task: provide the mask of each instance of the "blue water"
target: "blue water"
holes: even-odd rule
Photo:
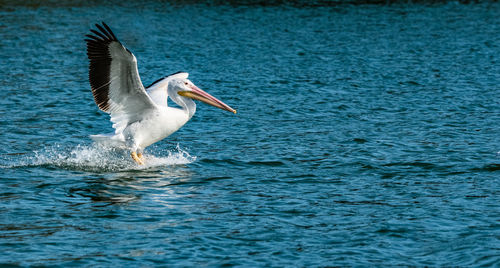
[[[3,1],[0,10],[0,264],[56,266],[276,266],[500,266],[500,3],[479,4],[327,5],[276,4],[272,5],[194,4],[189,1],[172,4],[152,2],[140,3],[86,4],[82,2],[12,3]],[[237,116],[201,103],[194,118],[174,135],[146,149],[147,166],[137,167],[126,152],[93,146],[88,136],[112,131],[107,115],[99,111],[93,101],[88,82],[84,35],[100,20],[109,24],[124,44],[136,55],[143,83],[148,84],[165,75],[181,70],[189,72],[192,82],[238,110]]]

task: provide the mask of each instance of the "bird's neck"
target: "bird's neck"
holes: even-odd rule
[[[196,110],[196,103],[192,100],[188,98],[183,97],[179,97],[184,100],[185,105],[183,106],[181,105],[184,111],[185,111],[188,113],[189,119],[195,114]]]
[[[196,104],[192,99],[178,95],[176,90],[172,89],[169,85],[168,90],[168,95],[171,99],[173,102],[182,107],[182,110],[188,114],[189,118],[189,119],[193,116],[196,111]]]

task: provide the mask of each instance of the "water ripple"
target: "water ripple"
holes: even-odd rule
[[[229,266],[266,267],[427,267],[499,267],[500,141],[500,58],[499,25],[500,4],[495,2],[462,4],[456,1],[406,1],[402,4],[351,5],[341,1],[270,1],[210,1],[0,1],[0,105],[0,266],[118,266],[212,267]],[[239,110],[236,116],[199,102],[195,116],[176,133],[146,150],[146,166],[135,165],[128,152],[91,145],[88,135],[111,132],[109,116],[97,109],[89,87],[84,37],[91,26],[101,20],[109,24],[125,46],[136,55],[141,79],[146,85],[167,74],[182,70],[189,71],[192,82]]]

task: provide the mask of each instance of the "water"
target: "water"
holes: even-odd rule
[[[138,266],[301,266],[496,266],[500,265],[500,42],[499,3],[464,5],[458,3],[395,5],[268,5],[227,5],[147,3],[86,4],[77,2],[19,4],[2,2],[0,6],[0,229],[0,263],[17,265]],[[145,85],[169,73],[185,70],[195,84],[239,110],[237,116],[200,103],[195,117],[175,135],[146,149],[147,166],[136,166],[126,152],[94,146],[88,136],[112,131],[107,115],[97,111],[88,86],[84,36],[95,22],[106,21],[129,49],[136,55]]]

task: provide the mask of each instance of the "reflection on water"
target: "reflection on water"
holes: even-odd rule
[[[108,176],[88,179],[83,179],[83,184],[79,184],[78,187],[72,187],[68,188],[67,193],[68,201],[73,202],[79,199],[84,198],[83,203],[87,198],[99,204],[99,206],[106,205],[111,205],[119,203],[127,203],[141,199],[145,195],[163,195],[161,194],[156,194],[165,192],[171,198],[175,198],[175,193],[168,187],[171,185],[178,185],[190,183],[194,177],[194,173],[185,165],[176,165],[172,166],[156,167],[140,170],[129,170],[106,174]],[[156,199],[151,197],[148,198]]]

